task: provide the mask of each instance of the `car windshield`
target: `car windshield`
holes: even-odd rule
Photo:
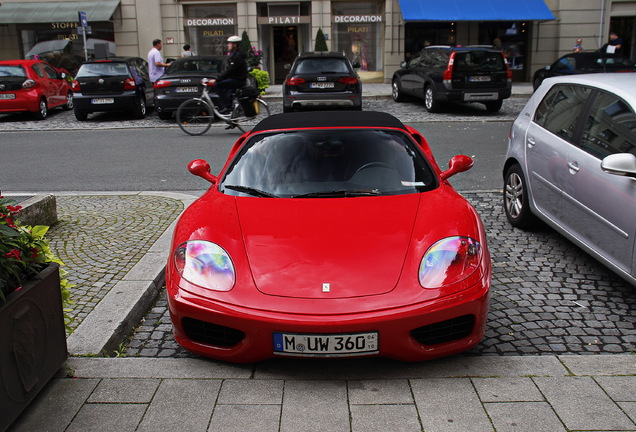
[[[26,72],[22,66],[16,65],[7,66],[9,65],[3,65],[1,66],[0,67],[0,76],[5,77],[26,77]]]
[[[454,67],[455,70],[461,72],[467,72],[479,70],[482,71],[500,71],[505,70],[505,67],[502,55],[498,52],[480,51],[471,51],[469,52],[457,52],[455,56]]]
[[[215,59],[204,59],[191,58],[187,59],[180,59],[172,63],[166,73],[177,73],[200,72],[210,72],[214,74],[221,72],[222,66],[224,60],[223,58]]]
[[[345,59],[337,58],[307,58],[305,59],[299,59],[296,68],[295,73],[300,74],[317,74],[340,73],[350,73]]]
[[[408,194],[434,189],[437,185],[436,177],[426,160],[412,140],[400,131],[367,129],[339,129],[335,130],[309,130],[259,134],[251,138],[234,160],[220,184],[219,191],[229,195],[286,198],[322,198]]]
[[[77,78],[83,77],[100,76],[129,76],[129,71],[126,63],[120,62],[100,62],[98,63],[89,63],[82,65],[77,74]]]

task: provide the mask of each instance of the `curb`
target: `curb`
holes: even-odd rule
[[[74,356],[94,356],[103,355],[114,352],[135,326],[140,322],[155,299],[165,282],[164,272],[174,228],[180,216],[179,215],[132,269],[114,286],[71,334],[67,338],[67,344],[69,355]],[[182,201],[185,210],[197,197],[179,193],[141,192],[140,195],[152,195],[175,199]]]
[[[36,195],[18,203],[23,208],[18,219],[22,224],[34,226],[39,225],[52,226],[58,222],[58,216],[55,196],[49,194],[47,195]]]

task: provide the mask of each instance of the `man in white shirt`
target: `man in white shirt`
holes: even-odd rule
[[[159,79],[165,72],[165,68],[169,66],[169,63],[165,63],[159,51],[162,49],[162,41],[159,39],[155,39],[153,42],[153,48],[149,51],[148,55],[149,77],[151,82],[153,83]]]

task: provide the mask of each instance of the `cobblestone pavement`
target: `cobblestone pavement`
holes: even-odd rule
[[[48,235],[51,247],[64,263],[69,282],[75,285],[71,290],[73,303],[70,315],[75,319],[71,328],[76,328],[108,292],[139,260],[183,210],[181,201],[160,196],[144,195],[111,195],[93,196],[57,196],[56,200],[60,222],[51,228]]]
[[[502,209],[502,198],[499,192],[465,193],[481,215],[487,231],[493,264],[491,306],[487,333],[482,343],[464,355],[506,355],[597,354],[630,353],[636,351],[636,290],[563,237],[546,226],[528,232],[514,229],[508,224]],[[155,305],[151,308],[126,345],[127,357],[197,357],[179,347],[173,339],[164,288]]]
[[[53,129],[58,130],[128,129],[135,128],[177,128],[175,120],[165,121],[159,119],[155,111],[142,120],[131,120],[128,116],[117,113],[96,113],[91,115],[88,121],[80,122],[76,120],[72,111],[64,111],[60,109],[55,109],[50,112],[49,118],[43,121],[36,121],[28,114],[0,114],[0,131],[20,131]],[[505,100],[501,111],[497,113],[488,113],[482,104],[452,105],[446,112],[434,114],[428,113],[425,109],[422,101],[415,101],[400,103],[396,103],[389,99],[365,100],[363,104],[363,110],[383,111],[393,114],[405,122],[436,122],[459,121],[507,121],[514,120],[527,101],[527,97],[514,97]],[[272,114],[277,113],[282,113],[282,102],[269,99],[268,103]],[[225,123],[218,121],[212,126],[225,127]]]

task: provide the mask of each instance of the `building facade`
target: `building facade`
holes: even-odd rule
[[[45,2],[26,0],[14,1],[0,4],[0,59],[24,58],[47,49],[48,57],[64,66],[63,61],[113,53],[118,55],[145,57],[155,38],[163,39],[163,58],[178,58],[185,43],[189,44],[195,54],[222,54],[228,36],[247,32],[252,45],[263,51],[262,69],[268,70],[274,83],[281,83],[286,73],[285,65],[290,64],[299,52],[313,51],[317,32],[321,28],[331,50],[344,52],[361,66],[359,72],[364,82],[389,82],[398,65],[427,45],[484,45],[500,47],[508,57],[515,81],[529,81],[533,72],[571,50],[577,38],[583,38],[585,49],[596,50],[606,42],[610,31],[617,31],[624,40],[626,55],[636,58],[636,0],[485,0],[477,3],[467,0],[450,0],[443,2],[428,0],[273,0],[266,1],[242,0],[118,0]],[[85,11],[89,28],[84,35],[77,11]]]

